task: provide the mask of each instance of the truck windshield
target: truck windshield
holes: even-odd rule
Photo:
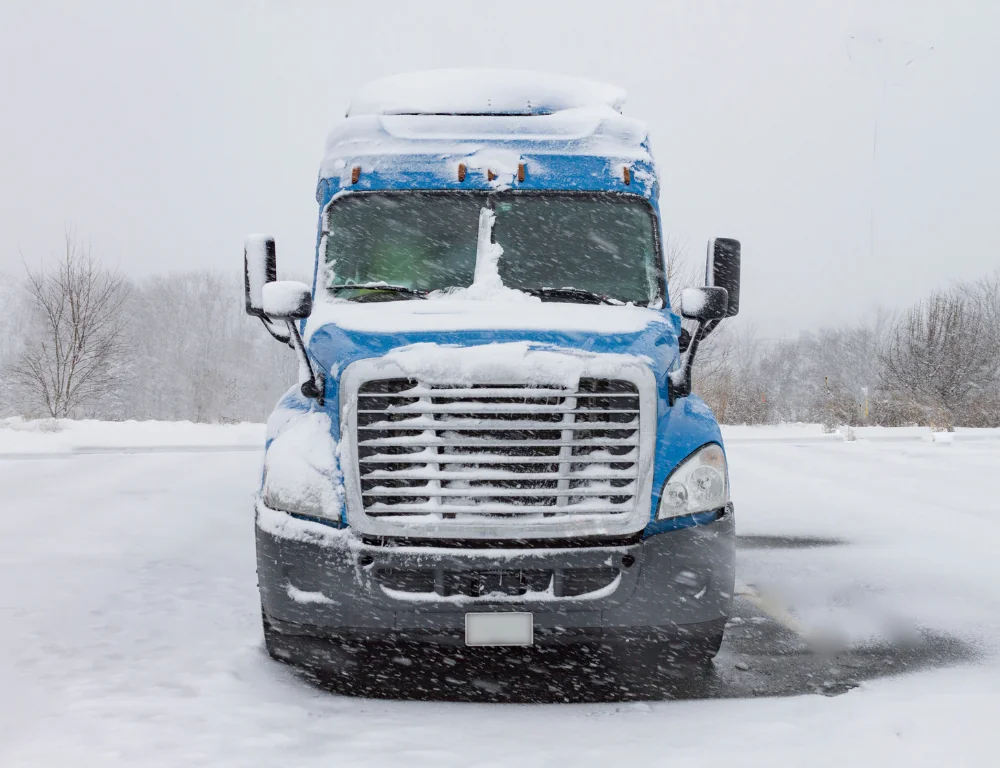
[[[434,290],[470,286],[474,277],[480,210],[489,206],[496,214],[492,238],[504,249],[498,267],[505,286],[538,293],[545,299],[564,301],[587,300],[587,295],[646,306],[662,300],[662,266],[657,243],[652,209],[643,199],[607,193],[443,193],[414,191],[349,195],[334,203],[328,210],[325,260],[330,268],[328,286],[338,297],[362,301],[419,298]],[[574,289],[561,292],[550,289]]]

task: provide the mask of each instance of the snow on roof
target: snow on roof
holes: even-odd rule
[[[390,77],[367,86],[352,103],[348,116],[329,133],[320,169],[319,180],[330,179],[336,188],[375,189],[395,186],[416,178],[435,178],[437,187],[456,179],[460,163],[477,175],[468,184],[488,183],[494,188],[510,187],[523,160],[530,167],[528,185],[545,186],[545,172],[555,173],[544,158],[554,156],[590,157],[606,164],[608,177],[621,178],[623,166],[632,166],[636,193],[649,194],[654,176],[645,123],[619,113],[626,93],[614,87],[575,78],[520,71],[484,70],[443,70]]]
[[[588,107],[608,107],[620,113],[626,98],[626,92],[615,86],[570,76],[519,70],[473,69],[456,69],[404,73],[377,80],[363,87],[353,99],[347,113],[348,117],[362,115],[542,115],[569,109]]]

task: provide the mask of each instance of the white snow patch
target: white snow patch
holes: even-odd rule
[[[650,308],[631,306],[589,305],[570,303],[525,301],[513,309],[510,301],[490,299],[471,299],[438,293],[428,300],[399,301],[371,304],[340,301],[327,297],[317,302],[306,324],[306,339],[329,323],[348,330],[372,333],[460,331],[465,330],[534,330],[615,334],[638,333],[653,325],[666,325],[670,322],[664,313]]]
[[[499,260],[503,253],[502,245],[491,242],[492,229],[495,222],[495,213],[487,208],[482,208],[480,214],[478,232],[476,262],[473,283],[468,287],[432,292],[429,296],[429,300],[439,299],[454,300],[480,300],[506,302],[510,301],[540,303],[540,298],[516,289],[505,286],[499,273]]]
[[[1000,440],[1000,428],[958,428],[952,433],[935,433],[931,427],[880,427],[874,426],[850,427],[855,440],[847,441],[848,427],[842,427],[831,432],[825,432],[822,425],[807,423],[787,423],[776,425],[750,426],[746,425],[723,425],[721,428],[725,444],[744,442],[832,443],[847,442],[872,443],[936,443],[943,434],[947,436],[944,444]]]
[[[284,280],[271,282],[264,285],[262,291],[262,305],[265,313],[269,316],[275,318],[292,317],[300,307],[304,293],[309,294],[310,290],[306,283]]]
[[[697,315],[702,312],[705,306],[706,298],[706,293],[697,288],[687,288],[682,291],[681,304],[681,310],[684,315]]]
[[[264,448],[265,429],[263,425],[251,423],[221,424],[193,423],[189,421],[123,421],[115,422],[92,420],[54,419],[25,419],[21,417],[0,418],[0,454],[65,454],[95,452],[162,450],[215,450],[227,448],[241,449]]]
[[[253,538],[247,526],[259,457],[245,453],[88,456],[59,461],[0,461],[0,484],[4,491],[0,530],[5,546],[0,562],[0,680],[0,763],[6,766],[173,765],[307,766],[342,765],[479,765],[491,760],[520,765],[606,766],[616,761],[655,765],[989,766],[996,761],[995,714],[1000,706],[1000,511],[993,501],[1000,454],[1000,430],[956,430],[953,445],[939,446],[920,428],[899,431],[892,440],[865,439],[868,428],[856,428],[857,442],[823,434],[819,424],[725,428],[739,535],[838,536],[843,546],[737,551],[738,577],[786,597],[801,619],[844,623],[850,637],[890,635],[897,617],[976,646],[983,656],[948,669],[915,671],[866,683],[845,695],[609,703],[501,705],[439,701],[357,699],[320,691],[268,658],[262,648]],[[235,428],[221,425],[61,422],[58,433],[4,425],[0,437],[13,449],[82,432],[90,439],[226,443]],[[260,509],[261,527],[346,541],[347,532]],[[507,666],[496,666],[497,677],[515,686],[526,678]],[[788,654],[774,673],[796,669],[796,654]],[[725,644],[718,665],[734,661]],[[263,445],[263,425],[248,426]],[[445,690],[428,692],[442,699],[457,698]]]
[[[301,384],[294,384],[284,394],[268,417],[266,424],[266,440],[273,440],[283,428],[288,421],[313,408],[313,401],[301,395]],[[294,407],[290,404],[286,404],[288,400],[298,403],[299,407]]]
[[[297,588],[289,582],[286,588],[286,592],[289,598],[298,603],[303,604],[336,604],[336,602],[325,595],[321,592],[305,591]]]
[[[637,366],[648,366],[649,360],[641,356],[623,354],[597,353],[565,348],[549,349],[526,342],[507,342],[465,347],[440,345],[435,343],[420,343],[398,348],[372,362],[376,365],[397,366],[403,373],[426,384],[471,385],[483,381],[502,382],[509,381],[521,384],[577,388],[581,375],[615,378],[625,371],[634,372]]]
[[[469,116],[427,116],[423,115],[350,117],[338,123],[328,135],[319,174],[321,178],[335,178],[350,192],[352,169],[359,165],[362,175],[372,172],[403,177],[415,173],[433,174],[450,181],[456,178],[458,162],[477,169],[488,159],[507,171],[515,153],[520,157],[531,156],[526,171],[536,177],[545,177],[546,165],[534,159],[548,155],[601,157],[609,160],[608,173],[621,178],[614,168],[637,163],[653,163],[653,158],[647,148],[648,130],[644,123],[604,107],[575,109],[534,117],[506,116],[473,117]],[[501,156],[497,147],[498,142],[517,145]],[[636,174],[639,189],[648,188],[649,178]]]
[[[491,113],[510,114],[535,114],[595,105],[606,106],[620,112],[626,100],[627,93],[618,87],[577,77],[523,70],[479,69],[453,69],[410,72],[382,78],[363,86],[354,97],[347,112],[348,116],[364,115],[421,114],[456,114],[479,115]]]
[[[333,548],[346,548],[352,538],[349,529],[338,529],[325,524],[293,517],[287,513],[269,508],[259,500],[256,506],[256,525],[263,531],[276,537],[292,541],[319,544]]]
[[[337,459],[337,443],[331,434],[331,422],[328,413],[314,410],[288,419],[270,445],[266,457],[262,500],[271,508],[324,517],[339,520],[344,497],[343,481]]]
[[[513,183],[522,161],[521,154],[518,152],[497,147],[491,147],[477,151],[463,160],[469,169],[480,171],[487,179],[492,188],[498,190],[508,189]],[[495,178],[489,180],[490,171]]]
[[[262,310],[262,290],[267,281],[267,244],[268,236],[263,234],[250,234],[245,237],[245,262],[251,307],[257,310]]]

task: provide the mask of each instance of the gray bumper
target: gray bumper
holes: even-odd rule
[[[734,585],[735,538],[733,509],[730,504],[714,522],[655,535],[633,545],[547,549],[449,549],[366,545],[346,531],[321,532],[319,524],[301,522],[281,513],[258,508],[257,543],[258,578],[263,611],[269,624],[283,634],[347,640],[390,638],[461,644],[467,611],[530,611],[534,614],[535,640],[539,644],[607,638],[673,636],[717,631],[729,615]],[[376,574],[393,569],[415,569],[452,574],[609,568],[619,568],[619,578],[606,588],[572,597],[557,597],[552,594],[494,597],[447,596],[424,592],[408,594],[386,589]],[[268,524],[260,522],[266,512]]]

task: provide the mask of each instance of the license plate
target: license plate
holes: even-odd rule
[[[466,613],[465,640],[467,646],[529,646],[533,644],[533,615],[529,612],[496,612],[492,613]]]

